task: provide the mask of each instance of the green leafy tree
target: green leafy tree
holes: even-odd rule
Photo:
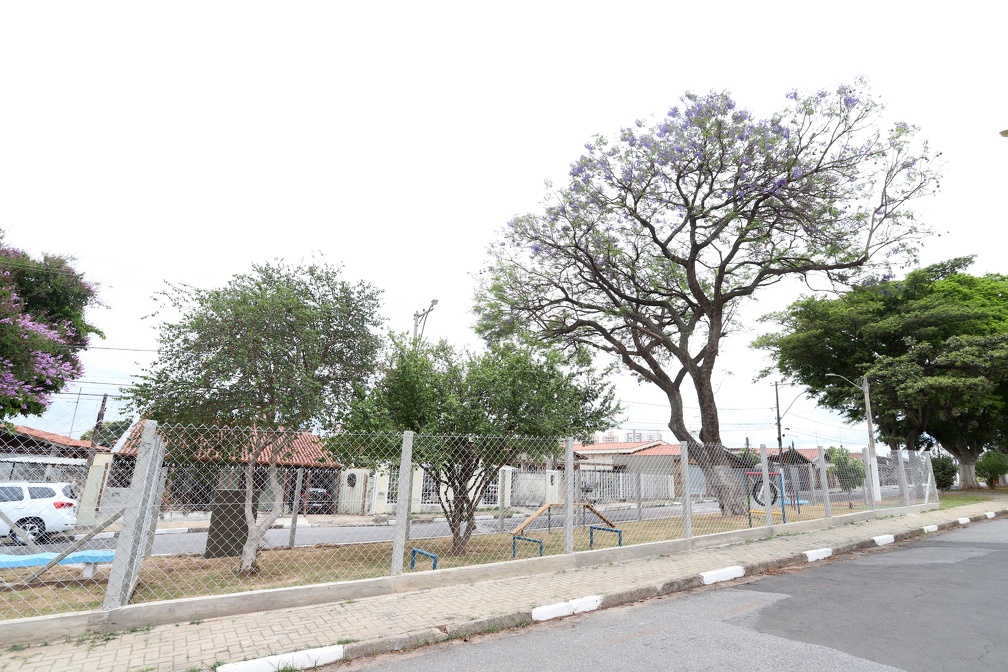
[[[33,259],[22,251],[5,245],[0,229],[0,420],[19,415],[41,415],[50,404],[52,395],[61,391],[68,382],[78,378],[83,374],[78,352],[88,347],[90,335],[104,336],[99,330],[85,319],[85,309],[97,304],[96,288],[73,268],[69,256],[44,255],[41,260]]]
[[[911,207],[915,199],[932,191],[937,181],[927,144],[915,140],[916,130],[902,122],[883,129],[882,108],[862,82],[806,95],[792,92],[784,109],[762,120],[739,106],[727,93],[689,94],[657,122],[638,121],[614,138],[597,136],[572,166],[568,185],[552,189],[542,210],[512,219],[489,251],[491,261],[483,274],[475,306],[481,332],[491,338],[524,329],[562,346],[595,348],[613,356],[641,379],[660,387],[669,402],[669,428],[680,442],[700,443],[692,452],[726,514],[745,514],[742,490],[723,451],[713,378],[722,340],[736,328],[735,317],[742,303],[789,276],[849,283],[892,254],[912,254],[921,231]],[[697,438],[685,425],[681,387],[688,376],[698,399],[702,425]]]
[[[853,508],[851,493],[854,489],[859,488],[864,484],[866,476],[864,462],[852,459],[849,451],[841,447],[830,446],[825,452],[826,457],[831,465],[828,470],[829,474],[835,477],[840,488],[847,493],[849,508]]]
[[[947,455],[936,455],[931,457],[932,470],[934,474],[936,487],[943,491],[947,491],[954,485],[956,477],[959,471],[959,466],[951,456]]]
[[[81,436],[81,440],[88,441],[94,440],[94,444],[109,447],[113,447],[122,435],[128,431],[134,422],[130,419],[122,419],[118,420],[105,421],[101,423],[100,427],[86,431]]]
[[[884,278],[858,286],[837,298],[809,297],[797,301],[784,311],[764,318],[776,322],[778,329],[757,339],[754,344],[771,352],[776,370],[807,387],[822,406],[843,412],[851,422],[864,420],[863,395],[836,374],[854,380],[869,378],[874,423],[890,448],[904,446],[915,451],[929,434],[961,462],[963,487],[978,487],[972,467],[985,446],[999,442],[1005,428],[1005,403],[1008,398],[1008,278],[1000,275],[970,276],[962,271],[973,261],[967,256],[913,271],[903,280]]]
[[[436,485],[436,496],[453,535],[452,555],[464,555],[468,542],[475,529],[475,512],[488,485],[497,479],[500,468],[522,457],[533,459],[555,456],[565,435],[585,439],[612,424],[620,410],[604,372],[596,372],[585,354],[570,359],[559,352],[511,342],[496,343],[480,355],[460,352],[443,341],[434,345],[396,339],[380,378],[371,390],[361,391],[344,425],[346,432],[329,438],[337,460],[385,466],[399,461],[399,442],[382,440],[383,433],[414,431],[413,459]],[[371,436],[365,440],[358,432],[368,432]]]
[[[987,486],[991,489],[995,489],[1001,478],[1008,474],[1008,455],[1000,452],[991,450],[983,453],[976,463],[976,474],[986,482]]]
[[[323,427],[333,427],[352,399],[354,386],[370,376],[380,349],[379,291],[363,283],[352,284],[340,278],[340,269],[321,263],[293,266],[281,262],[253,266],[252,273],[234,276],[225,287],[209,290],[173,285],[159,298],[182,315],[177,321],[161,323],[157,360],[127,392],[132,411],[170,426],[197,425],[199,434],[180,430],[169,445],[173,450],[245,463],[245,518],[250,533],[241,558],[241,571],[255,571],[259,542],[282,511],[282,495],[275,468],[297,432]],[[255,467],[261,458],[269,462],[269,481],[274,497],[271,513],[257,522],[253,508]]]

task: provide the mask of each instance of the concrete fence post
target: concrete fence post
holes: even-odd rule
[[[766,445],[760,445],[760,452],[762,479],[762,497],[765,514],[766,527],[773,527],[773,508],[771,498],[771,486],[769,478],[769,471]]]
[[[499,522],[498,530],[499,534],[504,532],[505,520],[505,467],[501,467],[498,471],[497,479],[498,515]]]
[[[304,467],[299,467],[296,476],[295,493],[291,517],[291,525],[290,529],[288,547],[292,549],[295,545],[298,517],[301,505],[303,479],[304,475]]]
[[[895,452],[895,460],[897,475],[903,507],[910,505],[909,488],[907,480],[906,470],[903,459],[903,450],[898,448]],[[908,458],[912,457],[908,453]]]
[[[565,476],[564,513],[564,554],[570,554],[574,552],[573,536],[574,528],[574,508],[575,499],[574,494],[575,490],[574,483],[574,453],[573,449],[574,441],[573,437],[568,437],[565,442]]]
[[[831,505],[830,492],[827,467],[826,467],[824,450],[821,446],[817,446],[817,461],[820,483],[820,487],[823,493],[823,497],[825,516],[827,519],[831,518]]]
[[[127,497],[127,501],[102,608],[108,610],[127,605],[139,579],[142,558],[148,547],[148,537],[152,532],[159,501],[158,496],[165,449],[165,444],[157,434],[157,422],[149,420],[145,423]]]
[[[691,491],[689,475],[689,442],[685,442],[681,444],[681,452],[680,459],[682,490],[681,496],[683,508],[683,516],[684,538],[692,538],[692,512]]]
[[[393,548],[391,571],[392,576],[400,575],[403,570],[405,551],[405,543],[407,539],[411,503],[412,461],[412,452],[414,433],[406,430],[403,434],[399,472],[398,492],[396,520],[396,530]]]

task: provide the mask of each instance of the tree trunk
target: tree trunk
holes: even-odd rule
[[[748,514],[745,502],[745,494],[738,475],[733,467],[727,463],[727,455],[723,446],[717,444],[691,446],[690,455],[696,454],[697,463],[706,478],[708,486],[718,501],[723,516],[734,515],[744,515]]]
[[[702,425],[700,435],[703,445],[698,448],[698,463],[702,470],[719,503],[722,515],[744,515],[748,513],[745,501],[745,495],[740,478],[729,462],[729,457],[720,439],[720,428],[717,408],[710,382],[710,371],[704,367],[694,381],[699,403]]]
[[[976,476],[975,467],[976,459],[969,463],[960,460],[960,469],[959,473],[960,479],[960,489],[980,489],[980,484]]]
[[[277,476],[277,468],[275,463],[271,463],[269,467],[269,480],[273,495],[273,504],[270,513],[261,520],[257,522],[254,509],[254,474],[255,460],[250,460],[246,467],[245,517],[248,528],[248,536],[243,547],[239,572],[245,574],[252,574],[258,571],[257,561],[259,546],[265,535],[279,517],[282,511],[282,494]],[[273,451],[278,455],[280,451]]]

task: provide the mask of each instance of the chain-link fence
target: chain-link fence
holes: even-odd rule
[[[353,580],[670,540],[937,500],[929,461],[922,455],[880,458],[877,494],[872,469],[856,454],[826,459],[821,450],[751,451],[712,446],[651,443],[582,445],[556,437],[497,437],[289,432],[171,426],[141,421],[111,447],[93,448],[89,442],[62,446],[23,435],[0,452],[0,532],[9,533],[0,552],[0,619],[117,607],[124,604]]]

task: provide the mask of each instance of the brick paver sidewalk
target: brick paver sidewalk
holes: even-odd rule
[[[0,652],[0,669],[4,672],[201,672],[219,664],[344,643],[347,658],[405,647],[526,621],[532,608],[592,595],[605,595],[604,607],[697,584],[697,573],[734,565],[749,567],[796,561],[795,556],[807,550],[863,544],[880,535],[916,532],[926,525],[949,525],[964,517],[978,518],[988,511],[1005,512],[1006,500],[997,501],[844,525],[834,528],[676,554],[562,571],[365,598],[337,603],[206,620],[200,623],[159,626],[145,631],[117,633]]]

